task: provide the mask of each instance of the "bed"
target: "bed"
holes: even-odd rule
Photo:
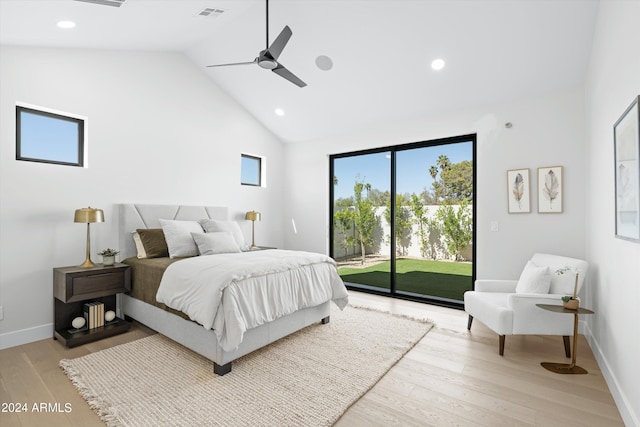
[[[160,220],[197,221],[206,219],[223,221],[228,220],[228,209],[223,207],[170,205],[120,204],[119,208],[119,238],[120,258],[132,266],[132,293],[119,296],[119,316],[134,319],[211,360],[215,374],[223,375],[231,371],[232,362],[238,358],[312,324],[329,322],[331,297],[318,303],[317,295],[312,305],[298,308],[294,311],[281,313],[244,330],[238,344],[238,338],[232,338],[226,341],[220,339],[220,331],[233,328],[229,327],[217,328],[217,322],[211,330],[202,326],[209,323],[206,319],[198,323],[180,311],[171,309],[153,300],[156,291],[136,289],[136,280],[140,285],[144,279],[156,277],[156,283],[162,277],[164,282],[178,278],[176,271],[186,271],[210,260],[226,265],[231,265],[221,255],[203,256],[184,259],[159,258],[151,260],[136,260],[137,251],[132,234],[135,230],[161,228]],[[285,251],[270,250],[259,253],[252,251],[241,254],[232,254],[237,258],[246,257],[249,263],[255,264],[266,260],[268,256],[284,259],[295,257],[296,253]],[[342,296],[334,280],[331,285],[334,290],[333,298],[339,306],[345,307],[347,298],[346,289],[337,275],[344,292]],[[222,292],[223,296],[242,289],[229,284]],[[272,284],[277,283],[282,272],[269,276]],[[270,289],[264,292],[278,292],[278,286],[272,286],[275,290]]]

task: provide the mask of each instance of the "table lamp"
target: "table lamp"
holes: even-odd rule
[[[85,268],[94,267],[95,265],[90,258],[90,223],[104,222],[104,215],[103,210],[99,209],[92,208],[90,207],[78,209],[75,211],[74,222],[79,223],[87,223],[86,254],[86,258],[83,264],[79,266]]]
[[[255,236],[254,231],[255,220],[261,221],[261,216],[260,212],[252,211],[248,211],[245,216],[245,219],[248,220],[252,221],[252,240],[251,249],[257,248],[254,237]]]

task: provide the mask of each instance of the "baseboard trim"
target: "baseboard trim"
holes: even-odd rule
[[[623,420],[626,426],[635,426],[640,427],[640,419],[634,410],[629,400],[619,386],[619,383],[600,347],[594,337],[587,323],[581,321],[583,333],[592,351],[618,409]]]
[[[1,334],[0,335],[0,350],[2,350],[13,347],[53,337],[54,327],[53,323],[42,325],[17,331]]]

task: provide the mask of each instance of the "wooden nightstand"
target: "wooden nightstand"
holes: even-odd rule
[[[71,325],[73,318],[83,316],[83,305],[87,302],[98,301],[104,303],[104,311],[116,310],[116,294],[131,291],[131,274],[129,265],[117,263],[112,266],[105,266],[99,265],[89,268],[84,268],[76,266],[53,268],[54,322],[54,337],[67,347],[73,347],[125,332],[130,328],[130,323],[117,317],[109,323],[97,328],[77,331]]]

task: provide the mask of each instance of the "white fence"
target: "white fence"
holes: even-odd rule
[[[403,236],[399,236],[396,242],[396,256],[442,260],[455,259],[448,253],[444,237],[439,229],[428,229],[426,233],[427,244],[424,253],[422,252],[418,225],[413,223],[415,218],[408,207],[406,207],[413,225]],[[364,247],[367,254],[375,254],[386,255],[391,253],[390,237],[391,227],[385,218],[385,207],[377,207],[375,214],[378,219],[378,225],[374,230],[373,237],[374,245]],[[344,239],[344,235],[334,228],[333,254],[335,258],[339,260],[356,256],[361,254],[360,245],[356,243],[345,250],[341,243]],[[425,216],[431,221],[435,218],[439,205],[429,205],[424,207]],[[464,261],[472,261],[472,245],[470,244],[460,253]],[[357,231],[353,228],[347,231],[355,239]],[[459,205],[453,205],[455,210],[459,209]],[[473,210],[470,204],[468,209]]]

